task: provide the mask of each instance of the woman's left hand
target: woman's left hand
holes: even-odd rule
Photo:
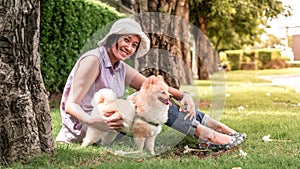
[[[185,92],[183,93],[183,97],[181,101],[181,105],[182,103],[184,107],[184,111],[182,106],[180,107],[180,111],[187,112],[187,114],[184,118],[186,121],[189,117],[189,119],[197,118],[196,117],[195,105],[191,95]]]

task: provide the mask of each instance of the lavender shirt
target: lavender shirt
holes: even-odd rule
[[[86,95],[83,99],[80,105],[84,111],[90,114],[93,108],[91,104],[91,100],[93,97],[95,92],[102,88],[109,88],[113,90],[116,94],[118,98],[122,97],[124,93],[125,85],[125,78],[126,68],[124,62],[120,61],[113,70],[113,68],[106,50],[103,46],[87,52],[80,57],[75,65],[72,70],[68,78],[64,89],[60,107],[60,112],[61,112],[63,128],[67,129],[71,132],[74,137],[82,137],[85,135],[85,131],[82,131],[82,124],[78,120],[74,118],[70,115],[65,112],[65,105],[70,92],[74,76],[78,68],[80,62],[83,58],[88,57],[92,57],[96,56],[100,64],[99,67],[99,74],[94,83],[90,88]],[[72,89],[75,90],[77,89]]]

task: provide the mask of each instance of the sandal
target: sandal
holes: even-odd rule
[[[246,139],[247,138],[247,134],[245,133],[240,133],[237,132],[229,134],[229,136],[243,138],[241,139]]]
[[[211,143],[210,145],[210,149],[214,150],[215,151],[223,150],[227,150],[237,146],[243,142],[243,141],[242,137],[233,137],[232,135],[232,141],[230,143],[224,144],[217,144]]]
[[[215,144],[208,141],[203,141],[199,143],[199,149],[203,149],[202,150],[206,149],[210,149],[214,151],[225,150],[227,150],[237,146],[241,144],[247,136],[245,133],[236,133],[238,132],[230,134],[228,135],[232,137],[232,141],[230,143],[224,144]]]

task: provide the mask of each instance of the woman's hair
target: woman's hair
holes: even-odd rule
[[[117,44],[118,39],[123,35],[115,34],[111,34],[106,40],[103,45],[104,46],[107,48],[111,48],[114,44]]]

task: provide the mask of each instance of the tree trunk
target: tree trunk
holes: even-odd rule
[[[40,68],[40,58],[38,50],[39,42],[40,0],[17,0],[15,1],[1,1],[0,6],[1,11],[0,16],[1,23],[0,28],[0,83],[0,112],[0,145],[1,165],[8,165],[15,161],[19,161],[25,163],[29,161],[31,157],[39,153],[44,152],[52,154],[54,151],[54,144],[52,134],[50,111],[46,92],[41,75]]]
[[[177,88],[182,84],[192,84],[191,59],[189,45],[188,25],[189,13],[188,0],[174,0],[168,1],[164,0],[160,1],[156,0],[138,0],[135,5],[135,12],[140,14],[136,15],[136,19],[141,25],[143,29],[148,35],[151,41],[150,51],[147,55],[137,59],[136,68],[143,74],[147,76],[160,74],[164,76],[166,82],[171,86]]]
[[[219,61],[218,54],[212,43],[209,40],[206,35],[207,31],[206,19],[200,16],[198,16],[198,22],[196,22],[196,27],[200,29],[200,31],[191,31],[194,33],[193,35],[196,40],[195,41],[195,50],[198,56],[197,62],[198,66],[198,79],[204,80],[208,80],[209,78],[209,74],[219,71],[218,68],[219,64],[218,66]]]

